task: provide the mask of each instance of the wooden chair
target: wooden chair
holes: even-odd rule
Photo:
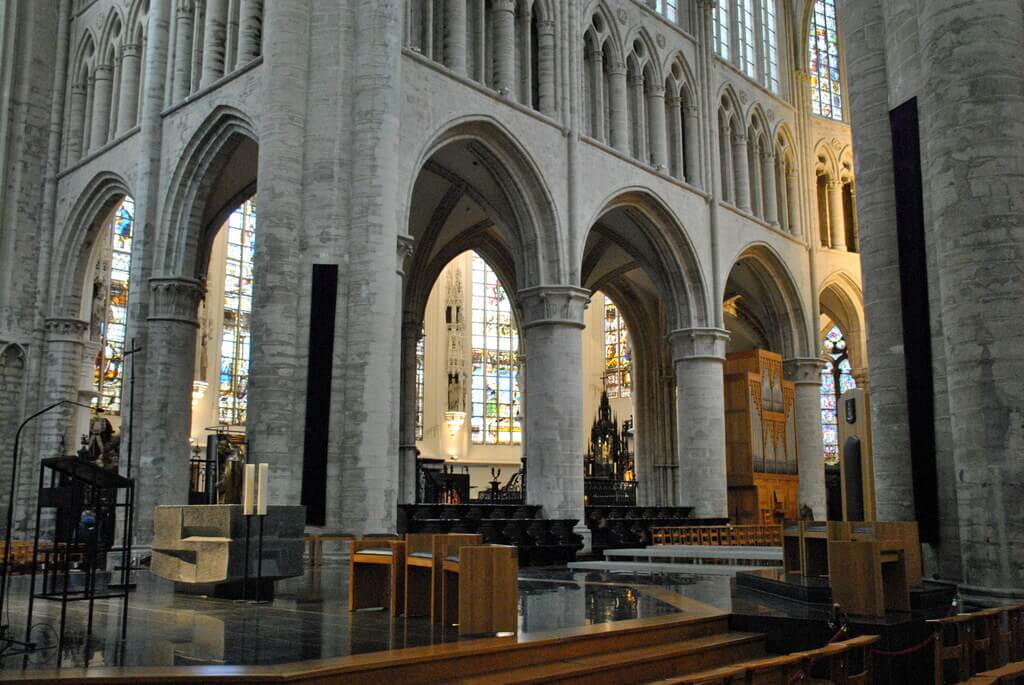
[[[315,565],[320,567],[323,563],[323,544],[326,542],[334,542],[355,541],[356,535],[345,533],[321,533],[316,536],[316,542],[315,546],[316,558]]]
[[[405,541],[380,538],[353,541],[350,559],[349,592],[349,611],[379,607],[389,609],[392,616],[397,616],[404,603],[403,591],[404,587]]]
[[[507,632],[516,632],[518,625],[518,556],[516,547],[500,545],[479,545],[467,546],[460,542],[445,540],[446,553],[442,563],[442,623],[447,626],[452,624],[457,617],[459,635]]]
[[[932,626],[935,639],[934,656],[934,681],[936,685],[942,685],[944,681],[944,674],[947,663],[955,663],[957,682],[964,681],[970,677],[970,647],[972,627],[970,614],[959,614],[955,616],[929,620],[926,622]]]
[[[465,545],[482,545],[482,536],[478,534],[407,534],[406,539],[405,594],[405,613],[406,617],[419,616],[429,616],[432,622],[440,622],[442,618],[442,564],[446,555],[448,542]]]

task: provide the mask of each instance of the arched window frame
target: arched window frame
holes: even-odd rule
[[[631,396],[632,374],[632,361],[631,346],[627,327],[619,309],[612,299],[605,295],[604,302],[604,323],[603,327],[605,351],[604,389],[610,399],[620,397],[627,398]]]
[[[811,108],[814,115],[839,121],[844,121],[844,108],[838,21],[835,0],[815,0],[811,10],[807,33],[808,71],[811,82]]]
[[[717,55],[723,60],[730,63],[751,79],[775,93],[780,92],[778,41],[778,11],[777,0],[718,0],[712,12],[714,49]]]
[[[495,445],[519,445],[522,441],[520,408],[521,400],[518,378],[519,350],[519,337],[509,298],[497,276],[483,258],[474,253],[472,258],[471,313],[472,366],[471,379],[471,439],[474,444]]]
[[[135,204],[132,198],[126,195],[113,212],[110,221],[104,229],[108,231],[111,248],[108,279],[107,274],[96,274],[103,278],[105,291],[103,301],[98,305],[104,308],[99,323],[99,348],[94,365],[94,387],[96,395],[91,404],[117,416],[121,411],[124,360],[130,287],[131,256],[134,233]]]
[[[244,203],[229,216],[225,228],[228,232],[226,238],[223,329],[220,344],[220,364],[218,406],[218,416],[220,423],[231,426],[246,426],[250,354],[251,350],[251,324],[253,273],[253,260],[255,249],[256,213],[255,197]]]
[[[825,336],[823,342],[824,355],[828,359],[821,372],[821,385],[820,392],[821,414],[824,460],[826,466],[837,466],[839,462],[838,416],[839,399],[843,392],[856,388],[856,382],[852,374],[852,368],[849,357],[848,345],[838,324],[833,324]]]

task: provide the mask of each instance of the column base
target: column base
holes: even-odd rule
[[[585,525],[578,525],[572,529],[574,533],[582,537],[583,541],[583,548],[577,554],[590,554],[592,551],[592,535],[590,529]]]

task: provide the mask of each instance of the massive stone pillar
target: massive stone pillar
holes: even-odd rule
[[[193,23],[193,0],[178,0],[176,15],[176,25],[175,32],[176,38],[172,93],[173,102],[177,103],[185,99],[191,91],[191,74],[194,30]]]
[[[629,136],[627,118],[627,71],[625,66],[622,62],[609,65],[608,69],[610,85],[610,123],[611,135],[610,145],[623,154],[629,154]]]
[[[748,143],[746,133],[740,129],[732,132],[732,152],[733,172],[735,191],[735,206],[743,210],[751,212],[750,174],[748,155]]]
[[[160,504],[187,504],[189,480],[191,401],[198,305],[203,292],[201,284],[191,278],[150,278],[150,293],[145,374],[146,392],[135,425],[142,448],[134,451],[135,463],[131,474],[136,481],[135,541],[144,546],[151,542],[154,507]]]
[[[672,331],[669,335],[676,375],[677,393],[676,405],[680,492],[680,505],[693,507],[693,515],[700,517],[728,517],[725,439],[724,366],[727,331],[714,328],[691,328]]]
[[[589,531],[585,524],[583,506],[582,334],[584,309],[589,301],[589,291],[571,286],[540,286],[519,291],[524,316],[522,326],[530,361],[529,381],[525,393],[529,410],[526,414],[526,452],[528,456],[528,502],[543,505],[545,518],[577,519],[576,531],[583,536],[589,550]]]
[[[207,87],[222,77],[225,73],[227,40],[228,0],[206,0],[205,12],[206,10],[203,44],[202,73],[200,87]]]
[[[96,149],[106,144],[109,131],[110,113],[112,94],[113,66],[109,65],[100,65],[95,69],[92,119],[91,120],[90,149]]]
[[[446,0],[446,15],[444,24],[445,30],[445,63],[453,71],[461,75],[467,75],[467,0]]]
[[[238,54],[237,65],[242,66],[251,61],[261,54],[263,6],[263,0],[241,0],[239,12]]]
[[[918,21],[924,81],[921,96],[922,173],[927,211],[927,241],[935,245],[949,401],[964,582],[972,592],[1002,594],[1009,588],[1024,588],[1024,508],[1017,506],[1024,491],[1024,388],[1024,309],[1024,274],[1020,267],[1024,241],[1024,131],[1020,123],[1024,114],[1024,7],[1015,0],[990,0],[984,3],[932,2],[919,6]],[[863,176],[861,180],[859,198],[864,195]],[[864,219],[865,240],[870,224]]]
[[[884,36],[885,22],[880,0],[845,0],[841,6],[847,49],[846,58],[849,104],[853,128],[856,174],[859,181],[858,210],[863,228],[861,239],[861,264],[863,273],[871,275],[863,283],[864,303],[868,329],[867,350],[870,363],[871,405],[877,515],[880,520],[911,520],[915,518],[908,423],[906,377],[902,328],[902,310],[898,255],[887,71]],[[798,231],[794,216],[792,227]]]
[[[821,419],[821,360],[815,358],[787,359],[784,368],[786,378],[795,384],[794,410],[796,419],[798,464],[800,478],[798,498],[799,504],[810,507],[816,520],[824,520],[827,514],[826,501],[825,474]]]
[[[649,125],[649,136],[651,152],[650,164],[659,170],[667,171],[668,161],[668,150],[666,140],[667,130],[666,126],[665,93],[664,88],[657,84],[652,84],[649,89],[647,95],[647,106]]]
[[[543,114],[553,117],[557,112],[557,101],[555,88],[556,72],[557,67],[556,62],[555,40],[556,26],[555,22],[550,20],[540,20],[537,27],[538,41],[537,57],[538,61],[538,75],[539,109]],[[602,83],[598,72],[598,78],[595,82],[599,84]]]
[[[515,57],[515,0],[494,0],[492,6],[492,16],[494,43],[494,88],[502,94],[515,98],[515,74],[516,70]]]
[[[129,130],[135,126],[137,121],[139,97],[140,57],[140,46],[136,44],[126,44],[122,47],[120,91],[116,133],[121,134]]]
[[[828,209],[830,233],[830,248],[838,250],[846,250],[845,215],[842,198],[842,184],[836,181],[829,181],[827,185]]]

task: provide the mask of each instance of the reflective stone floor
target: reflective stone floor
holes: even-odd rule
[[[137,587],[129,603],[128,640],[120,642],[120,600],[101,600],[96,603],[93,637],[88,646],[84,642],[86,602],[70,605],[62,666],[139,666],[272,664],[350,655],[459,640],[452,630],[445,631],[422,618],[392,618],[386,611],[347,612],[347,566],[330,566],[278,583],[276,598],[271,604],[257,605],[173,593],[171,584],[144,571],[136,574]],[[625,574],[528,568],[520,571],[519,622],[520,636],[596,623],[648,617],[712,608],[729,611],[731,607],[731,578]],[[11,625],[17,638],[24,634],[27,607],[28,577],[14,578],[9,614],[2,622]],[[36,602],[34,624],[37,635],[54,636],[59,622],[59,602]],[[56,648],[34,653],[28,660],[28,668],[53,668],[56,664]],[[0,657],[0,668],[8,673],[22,669],[23,657]]]

